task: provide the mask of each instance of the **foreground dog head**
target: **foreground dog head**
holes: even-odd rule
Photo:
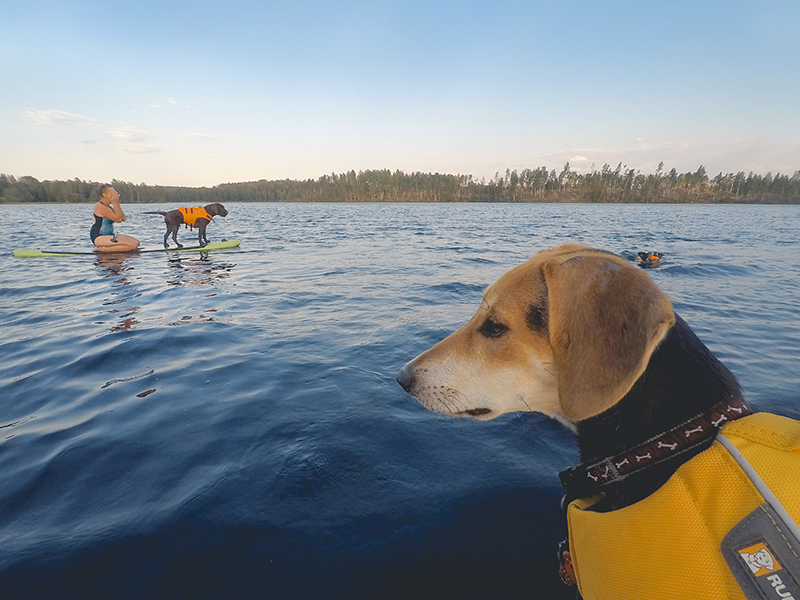
[[[615,255],[574,243],[537,253],[531,260],[509,271],[488,288],[477,312],[463,327],[404,366],[397,378],[402,387],[429,409],[446,414],[487,419],[512,411],[538,411],[572,424],[603,412],[623,397],[646,368],[651,353],[675,321],[671,303],[646,274]]]

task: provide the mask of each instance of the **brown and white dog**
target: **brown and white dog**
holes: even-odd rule
[[[751,568],[740,564],[746,550],[731,551],[740,533],[760,522],[757,534],[775,542],[800,582],[800,507],[796,483],[800,466],[800,423],[769,414],[751,415],[735,377],[709,350],[674,311],[670,301],[644,271],[613,254],[574,243],[543,251],[502,276],[486,290],[478,311],[464,326],[405,365],[396,377],[401,386],[430,410],[449,415],[489,419],[513,411],[540,411],[566,424],[577,434],[583,464],[560,473],[566,492],[571,540],[581,540],[575,550],[583,571],[582,593],[588,598],[678,598],[723,597],[716,592],[705,595],[680,578],[662,589],[653,574],[669,572],[692,547],[685,544],[689,530],[710,549],[728,548],[708,561],[716,570],[693,569],[694,585],[731,590],[724,598],[743,598]],[[658,555],[665,561],[648,563],[651,571],[629,565],[644,558],[644,554],[626,556],[612,573],[604,568],[644,538],[647,558]],[[683,518],[691,512],[671,501],[677,496],[693,499],[692,526],[663,514],[672,510]],[[613,513],[613,530],[573,531],[573,523],[607,523]],[[761,471],[736,457],[738,452],[770,457]],[[678,546],[661,554],[667,528],[677,532]],[[573,567],[569,550],[559,551],[565,582]],[[665,512],[641,514],[667,497]],[[644,523],[651,523],[656,535],[642,538]],[[718,490],[708,483],[714,475],[726,482]],[[780,578],[771,575],[772,588],[779,591]],[[660,591],[643,592],[644,580]],[[746,440],[737,448],[728,438]],[[688,473],[703,473],[693,480]],[[774,508],[774,516],[761,518]]]
[[[398,375],[399,384],[426,407],[439,413],[488,419],[513,411],[540,411],[573,427],[609,409],[627,394],[644,371],[654,350],[677,321],[669,298],[655,286],[649,276],[618,256],[573,243],[537,253],[533,258],[503,275],[487,289],[479,309],[466,325],[407,364]]]
[[[168,211],[152,211],[144,214],[158,214],[164,216],[166,227],[163,244],[168,249],[168,239],[170,234],[178,248],[184,247],[177,240],[177,233],[181,224],[198,228],[198,244],[203,247],[209,243],[206,233],[207,227],[213,217],[218,216],[226,217],[228,213],[227,209],[220,203],[211,203],[203,207],[181,208]]]
[[[645,272],[614,254],[577,244],[568,244],[540,252],[528,261],[506,273],[487,289],[477,313],[461,328],[405,365],[396,377],[400,385],[428,409],[448,415],[490,419],[512,411],[538,411],[561,421],[577,433],[583,463],[613,456],[726,401],[741,400],[741,391],[735,378],[705,346],[674,311],[670,301]],[[661,486],[681,464],[700,451],[700,447],[626,479],[625,483],[605,492],[609,511],[639,501]]]

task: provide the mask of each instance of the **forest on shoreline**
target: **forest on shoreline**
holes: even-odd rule
[[[678,173],[674,168],[666,173],[662,162],[655,173],[645,174],[621,164],[612,169],[608,164],[587,173],[577,173],[567,162],[561,172],[544,168],[506,171],[504,175],[497,173],[494,178],[477,180],[471,175],[372,170],[325,175],[317,179],[297,180],[276,180],[221,184],[213,187],[188,187],[139,184],[115,180],[110,181],[126,203],[170,203],[182,205],[203,205],[214,202],[543,202],[626,203],[731,203],[800,204],[800,169],[791,176],[780,174],[728,173],[709,177],[702,164],[696,172]],[[18,177],[0,174],[0,203],[84,203],[97,201],[99,183],[76,179],[64,181],[50,180],[41,181],[29,176]]]

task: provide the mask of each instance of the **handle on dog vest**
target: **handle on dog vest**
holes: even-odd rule
[[[790,515],[783,505],[735,445],[723,435],[719,433],[716,440],[721,443],[736,461],[754,485],[758,491],[791,533],[794,537],[796,543],[800,544],[800,528]]]
[[[765,501],[732,528],[721,542],[720,551],[744,594],[748,600],[791,599],[800,599],[800,528],[774,493],[736,446],[720,433],[716,438],[734,459]]]

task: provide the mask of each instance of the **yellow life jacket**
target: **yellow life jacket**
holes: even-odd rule
[[[633,505],[610,512],[592,512],[591,507],[603,498],[602,494],[573,501],[567,511],[571,557],[583,600],[675,600],[684,599],[745,600],[745,595],[720,551],[722,540],[738,524],[766,501],[737,461],[718,439],[712,446],[682,465],[659,490]],[[800,422],[767,413],[757,413],[724,425],[721,433],[744,457],[781,503],[795,523],[800,523]]]
[[[190,227],[194,227],[196,220],[200,218],[204,218],[211,222],[213,217],[206,211],[204,207],[196,207],[188,208],[182,207],[178,209],[182,214],[185,224]]]

